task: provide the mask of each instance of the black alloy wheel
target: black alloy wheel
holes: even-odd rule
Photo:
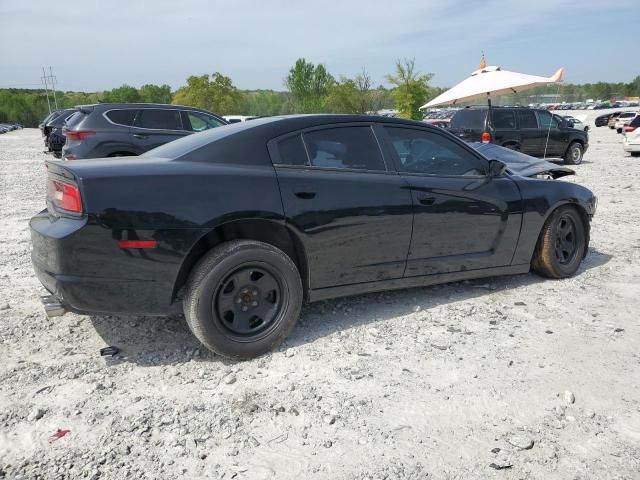
[[[293,329],[300,313],[304,293],[298,267],[286,253],[272,245],[262,242],[250,240],[233,240],[214,247],[193,268],[186,285],[183,306],[188,326],[201,343],[214,352],[230,358],[245,359],[256,357],[270,351],[281,343]]]
[[[555,252],[558,262],[562,265],[566,265],[572,262],[577,252],[577,239],[576,226],[570,215],[564,215],[557,219]]]
[[[269,328],[274,323],[287,300],[282,295],[286,295],[277,279],[267,266],[248,265],[240,268],[229,274],[221,283],[213,302],[213,308],[225,327],[234,335],[243,336],[250,336],[255,335]]]

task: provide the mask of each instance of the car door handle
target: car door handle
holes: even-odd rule
[[[294,193],[296,197],[303,199],[311,199],[315,198],[316,194],[316,192],[294,190]]]
[[[422,195],[418,195],[417,198],[418,202],[422,205],[429,206],[434,204],[436,200],[436,198],[432,196]]]
[[[139,139],[143,139],[147,138],[147,135],[139,134],[135,133],[134,132],[133,137]]]

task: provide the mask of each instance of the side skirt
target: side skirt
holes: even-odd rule
[[[424,286],[488,277],[528,273],[530,270],[530,264],[523,264],[521,265],[499,267],[424,276],[408,277],[397,279],[362,283],[317,289],[309,291],[309,301],[314,302],[334,298],[390,290],[410,288]]]

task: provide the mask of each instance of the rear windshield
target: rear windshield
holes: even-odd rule
[[[484,129],[487,110],[463,109],[455,113],[450,122],[450,129],[467,129],[480,130]]]
[[[75,112],[70,118],[67,119],[66,124],[67,127],[72,127],[78,124],[83,120],[86,115],[82,112],[80,111]]]

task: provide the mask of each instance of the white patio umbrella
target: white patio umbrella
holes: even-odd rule
[[[488,66],[484,67],[481,62],[482,67],[472,73],[469,77],[421,107],[422,109],[445,105],[451,105],[476,99],[487,99],[491,107],[491,96],[517,93],[538,86],[561,82],[565,70],[561,67],[552,77],[542,77],[503,70],[496,66]]]

